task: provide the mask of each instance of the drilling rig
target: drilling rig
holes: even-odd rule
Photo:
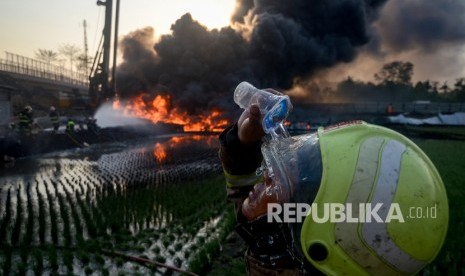
[[[88,64],[89,60],[88,55],[88,49],[87,32],[87,24],[86,20],[83,20],[83,26],[84,44],[84,67],[86,75],[89,71],[88,70]]]
[[[115,12],[113,6],[113,0],[108,0],[104,1],[98,0],[96,5],[105,7],[105,21],[103,30],[99,45],[94,58],[89,77],[89,94],[92,102],[91,104],[95,110],[99,105],[115,96],[116,57],[117,53],[119,11],[120,1],[116,0],[116,7]],[[112,69],[110,69],[111,57],[111,51],[113,48],[113,54]],[[113,23],[113,12],[115,15],[115,19]],[[113,44],[112,42],[112,33],[114,34]]]

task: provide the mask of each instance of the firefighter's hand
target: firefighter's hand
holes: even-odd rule
[[[257,105],[252,105],[250,108],[245,110],[242,114],[238,121],[238,136],[241,143],[246,144],[251,144],[260,141],[265,134],[262,128],[262,124],[261,123],[262,117],[259,109]]]

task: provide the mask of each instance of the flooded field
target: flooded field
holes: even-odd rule
[[[182,136],[167,136],[127,143],[118,143],[95,145],[88,148],[31,157],[19,160],[13,166],[0,169],[0,271],[4,274],[92,274],[99,275],[172,273],[170,269],[145,265],[130,260],[125,256],[132,256],[187,270],[200,271],[205,262],[218,250],[221,238],[230,230],[233,219],[227,210],[221,168],[217,155],[217,136],[186,135]]]

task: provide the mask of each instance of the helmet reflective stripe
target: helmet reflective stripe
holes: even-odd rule
[[[402,156],[406,149],[405,145],[395,140],[388,140],[383,148],[382,146],[384,141],[383,137],[373,137],[364,141],[361,145],[354,178],[346,202],[352,204],[354,214],[359,214],[359,204],[368,202],[369,196],[376,179],[376,173],[378,169],[378,154],[373,154],[382,148],[378,179],[371,201],[373,207],[377,203],[383,204],[377,213],[382,220],[385,221],[397,187]],[[399,270],[408,273],[413,273],[419,270],[426,264],[424,261],[416,260],[396,245],[387,230],[387,224],[374,222],[362,224],[362,235],[363,243],[360,239],[352,238],[357,236],[358,229],[360,225],[355,223],[338,223],[335,229],[335,235],[336,239],[343,249],[347,252],[363,267],[372,274],[382,274],[389,275],[393,273],[392,268],[386,267],[385,263],[376,258],[364,244],[368,245],[381,258]]]
[[[384,138],[380,137],[373,137],[365,140],[360,147],[355,173],[346,202],[352,204],[352,214],[359,214],[359,204],[363,204],[367,202],[371,193],[374,184],[376,179],[376,175],[378,167],[379,154],[381,148],[384,142]],[[364,243],[360,238],[353,238],[359,236],[358,231],[360,224],[343,222],[337,224],[335,228],[335,238],[339,245],[359,264],[367,270],[370,274],[385,275],[393,275],[395,271],[377,258]],[[376,151],[378,154],[374,154]]]
[[[256,184],[258,181],[262,179],[262,176],[255,173],[254,173],[247,175],[234,175],[230,174],[224,170],[224,174],[226,181],[226,186],[229,188],[233,188],[249,186]]]
[[[380,168],[377,185],[371,200],[371,204],[384,203],[378,214],[384,222],[388,214],[389,208],[393,200],[397,188],[400,171],[402,156],[406,149],[406,145],[394,140],[389,140],[384,147],[382,152]],[[386,223],[365,223],[362,227],[362,235],[364,240],[371,249],[377,252],[379,256],[398,269],[407,273],[415,273],[428,263],[414,258],[397,246],[388,232]]]

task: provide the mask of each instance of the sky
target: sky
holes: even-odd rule
[[[33,58],[38,48],[57,51],[60,46],[66,44],[73,44],[84,49],[84,35],[83,20],[87,21],[87,36],[90,55],[93,56],[102,33],[105,10],[103,6],[96,6],[96,0],[0,0],[0,59],[5,57],[5,51]],[[190,12],[193,17],[209,28],[217,28],[229,25],[230,17],[234,9],[235,0],[125,0],[120,0],[120,13],[119,36],[121,37],[130,32],[151,25],[155,30],[155,36],[169,33],[171,25],[185,13]]]
[[[364,81],[373,81],[373,75],[383,64],[396,60],[407,60],[415,63],[413,81],[430,79],[440,81],[448,81],[451,86],[458,77],[465,77],[465,0],[369,0],[351,1],[308,1],[212,0],[121,0],[119,35],[120,39],[130,33],[148,26],[154,27],[155,37],[170,33],[170,27],[187,12],[191,13],[193,19],[211,29],[230,25],[233,12],[235,23],[247,25],[243,20],[250,12],[262,27],[267,27],[269,23],[278,22],[283,23],[273,27],[277,32],[264,28],[266,33],[257,31],[249,46],[269,42],[264,35],[286,37],[285,43],[289,53],[303,44],[292,45],[292,42],[306,41],[308,48],[303,47],[301,52],[315,54],[343,50],[342,46],[338,48],[330,45],[314,45],[310,44],[312,38],[300,36],[298,31],[312,32],[313,28],[331,32],[337,35],[341,32],[350,37],[354,52],[338,52],[344,54],[356,54],[331,63],[326,59],[319,60],[324,64],[329,64],[327,73],[320,65],[317,69],[333,82],[351,76]],[[0,59],[5,57],[5,51],[34,58],[37,49],[58,50],[61,45],[73,44],[83,48],[83,20],[87,21],[87,32],[89,55],[93,56],[103,28],[104,8],[96,5],[96,0],[0,0]],[[356,33],[345,33],[343,21],[335,25],[337,29],[331,28],[335,18],[339,17],[334,13],[321,15],[317,13],[312,15],[315,19],[309,18],[308,13],[319,8],[314,5],[321,2],[336,6],[340,3],[349,8],[358,3],[371,3],[373,10],[363,22],[348,18],[347,24],[358,23],[367,24],[363,30],[371,35],[369,43],[359,40]],[[301,63],[300,73],[304,72],[312,59],[302,59],[298,57],[294,60]],[[279,75],[295,69],[297,65],[286,62],[285,72],[275,72]],[[333,18],[322,26],[318,20],[327,20],[326,16]],[[297,32],[289,32],[287,28],[295,25]],[[286,58],[293,57],[288,55],[282,55]],[[315,71],[310,70],[313,77]],[[354,7],[354,12],[360,11]],[[256,56],[250,58],[262,58]]]

